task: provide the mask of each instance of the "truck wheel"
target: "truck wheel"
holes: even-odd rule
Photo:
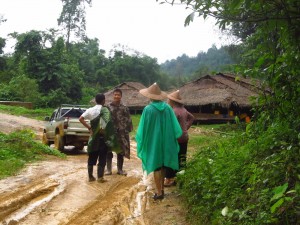
[[[50,146],[50,143],[46,135],[46,133],[43,133],[42,139],[42,143],[48,146]]]
[[[54,143],[55,149],[60,150],[58,151],[63,151],[64,149],[64,142],[63,137],[62,137],[58,134],[55,135]]]

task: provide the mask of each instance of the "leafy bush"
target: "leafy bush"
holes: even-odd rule
[[[210,141],[208,145],[203,143],[191,160],[189,160],[184,174],[178,176],[180,191],[184,198],[188,211],[188,216],[191,220],[192,224],[297,224],[299,206],[299,159],[299,147],[292,146],[287,142],[281,141],[288,136],[284,134],[287,128],[275,124],[265,131],[263,135],[255,137],[254,127],[250,128],[248,127],[246,132],[235,131],[235,135],[225,135],[221,133],[219,136],[210,138],[216,143]],[[191,136],[191,146],[195,141],[195,137]],[[250,127],[255,125],[251,124]]]
[[[19,170],[23,168],[26,163],[32,162],[37,160],[41,160],[47,155],[53,155],[61,158],[65,158],[65,155],[56,150],[49,147],[34,140],[35,135],[29,130],[22,130],[11,133],[7,135],[0,132],[0,179],[12,175],[16,174]]]

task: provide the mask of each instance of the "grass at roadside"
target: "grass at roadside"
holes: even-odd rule
[[[131,115],[131,117],[133,125],[133,130],[130,134],[131,137],[135,137],[135,136],[138,126],[141,115]]]
[[[40,120],[44,120],[45,116],[49,116],[52,114],[53,110],[52,108],[38,109],[26,109],[28,108],[14,106],[0,105],[0,112],[14,115],[27,117],[30,118]]]
[[[44,159],[46,155],[53,155],[61,158],[65,158],[64,154],[41,143],[34,140],[34,133],[29,130],[22,130],[11,133],[7,135],[0,132],[0,180],[8,176],[14,175],[17,173],[28,163]]]

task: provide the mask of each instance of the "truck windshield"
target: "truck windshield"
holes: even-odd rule
[[[72,108],[74,109],[62,109],[61,112],[61,117],[68,117],[75,118],[79,118],[86,109],[76,109]]]

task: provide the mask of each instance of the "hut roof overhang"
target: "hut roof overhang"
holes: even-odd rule
[[[226,108],[230,107],[231,103],[235,102],[241,107],[251,107],[251,97],[257,97],[259,92],[258,87],[256,87],[258,80],[255,85],[250,79],[243,78],[241,79],[235,79],[234,75],[227,74],[227,75],[222,74],[218,74],[213,76],[207,75],[196,80],[188,83],[179,88],[181,96],[184,101],[186,106],[198,106],[212,104],[218,104]]]

